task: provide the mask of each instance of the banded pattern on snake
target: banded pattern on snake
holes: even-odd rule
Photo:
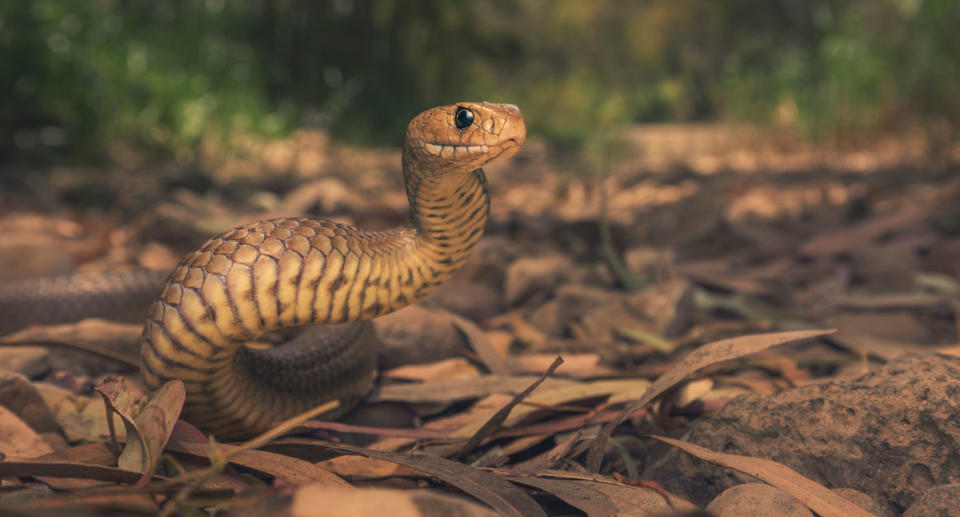
[[[408,126],[402,158],[403,174],[410,207],[408,224],[378,233],[327,221],[298,218],[277,219],[240,226],[213,238],[180,261],[152,307],[142,335],[142,373],[148,386],[155,389],[170,379],[182,379],[188,392],[183,416],[221,438],[239,437],[261,432],[274,423],[332,399],[340,400],[339,415],[356,403],[372,385],[375,368],[369,325],[358,323],[400,308],[434,291],[461,266],[483,233],[489,210],[487,184],[481,168],[492,161],[512,156],[527,138],[520,110],[509,104],[459,103],[430,109],[416,116]],[[280,328],[317,324],[332,325],[320,343],[282,346],[273,351],[252,350],[242,345],[265,333]]]

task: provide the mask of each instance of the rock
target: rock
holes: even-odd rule
[[[903,513],[903,517],[949,517],[956,514],[958,508],[960,508],[960,484],[954,483],[950,484],[932,487],[925,491],[922,496]]]
[[[739,517],[749,515],[764,515],[786,517],[813,517],[813,513],[804,505],[791,495],[775,487],[762,483],[747,483],[734,486],[726,490],[714,499],[706,508],[707,512],[711,512],[717,517]]]
[[[688,441],[715,451],[766,458],[782,463],[829,487],[851,487],[863,491],[879,503],[899,513],[911,505],[931,486],[946,484],[960,479],[960,417],[960,357],[932,355],[906,355],[875,371],[849,382],[831,382],[807,386],[770,396],[751,395],[733,399],[715,416],[694,425],[687,437]],[[666,488],[701,505],[730,486],[753,479],[739,476],[696,459],[678,450],[671,450],[648,470],[646,476],[660,482]]]
[[[514,305],[538,292],[552,292],[556,286],[574,266],[567,256],[560,254],[553,254],[536,257],[523,257],[514,261],[508,266],[504,283],[504,300],[508,306]]]
[[[59,432],[59,428],[53,416],[35,387],[23,376],[15,372],[7,371],[0,371],[0,406],[5,407],[17,416],[38,433]]]
[[[467,340],[455,326],[450,318],[441,310],[431,310],[417,303],[390,314],[374,319],[373,324],[381,345],[378,361],[379,368],[387,369],[402,365],[424,363],[460,355],[469,348]]]
[[[889,508],[880,505],[872,498],[868,495],[858,490],[850,488],[838,488],[831,491],[863,509],[878,517],[896,517],[896,513]]]

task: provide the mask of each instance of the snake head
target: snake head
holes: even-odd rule
[[[406,136],[405,158],[421,165],[420,169],[442,172],[471,172],[495,160],[514,156],[526,139],[525,123],[519,109],[515,105],[505,104],[460,102],[455,104],[433,108],[417,115],[409,124]]]

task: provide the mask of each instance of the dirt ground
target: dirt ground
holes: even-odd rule
[[[664,126],[631,129],[605,169],[578,175],[543,143],[532,139],[512,161],[487,169],[492,209],[487,233],[461,272],[427,300],[375,321],[382,344],[378,385],[358,409],[338,423],[308,422],[295,436],[272,437],[269,443],[219,444],[177,418],[183,387],[167,386],[148,397],[136,373],[139,324],[95,321],[30,327],[7,335],[0,349],[0,509],[13,515],[116,514],[344,515],[347,508],[373,514],[389,506],[399,515],[664,515],[706,508],[715,515],[735,515],[711,493],[684,483],[706,464],[687,453],[757,478],[778,490],[756,496],[766,504],[796,502],[796,515],[897,515],[922,498],[921,492],[897,492],[892,485],[918,483],[915,475],[861,484],[853,473],[840,487],[822,450],[816,467],[777,451],[801,450],[825,424],[816,411],[800,418],[775,412],[773,394],[825,388],[818,402],[864,406],[872,399],[846,399],[846,388],[908,356],[943,360],[960,354],[960,153],[912,134],[851,145],[801,144],[755,129],[724,126]],[[281,142],[240,141],[232,154],[213,149],[158,165],[120,158],[117,167],[7,171],[0,203],[0,281],[147,268],[166,271],[207,237],[237,224],[273,217],[305,214],[377,229],[403,223],[407,210],[397,149],[360,150],[330,142],[323,133],[302,131]],[[764,406],[767,428],[781,440],[760,452],[744,445],[702,451],[686,440],[739,395],[758,396],[736,416],[731,405],[718,420],[742,422]],[[955,444],[929,450],[930,457],[957,455],[960,431],[955,414],[933,412],[929,422],[882,426],[870,440],[889,444],[918,429],[954,422],[926,442]],[[960,483],[960,472],[915,460],[926,467],[925,488]],[[679,453],[690,459],[688,471],[665,471],[661,463]],[[881,420],[900,409],[895,397],[870,416]],[[935,364],[924,370],[941,372],[928,383],[958,382]],[[865,500],[829,490],[858,489]],[[890,461],[878,446],[873,466]],[[844,447],[830,437],[826,451]]]

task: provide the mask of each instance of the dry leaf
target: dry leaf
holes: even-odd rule
[[[821,485],[805,477],[786,466],[767,459],[719,453],[690,443],[654,435],[653,438],[675,446],[705,461],[752,476],[786,492],[802,502],[813,511],[823,517],[873,517],[873,515]]]
[[[268,474],[293,485],[302,485],[312,483],[318,485],[340,487],[351,487],[351,485],[333,473],[312,463],[290,456],[259,450],[250,450],[229,456],[229,462],[233,464]],[[207,458],[210,451],[208,443],[182,441],[173,438],[167,445],[167,450],[189,454],[195,456]],[[216,444],[224,454],[229,454],[237,449],[236,445]]]
[[[608,402],[612,403],[632,400],[646,392],[650,385],[649,381],[642,379],[614,379],[542,388],[526,399],[528,403],[514,408],[506,419],[503,425],[512,425],[524,417],[536,411],[541,411],[543,406],[557,406],[580,400],[604,396],[608,396]],[[483,424],[483,420],[474,422],[456,431],[452,436],[457,437],[465,437],[473,435]]]
[[[424,425],[421,430],[438,433],[434,438],[449,438],[454,431],[480,419],[484,421],[513,398],[509,395],[502,393],[494,393],[476,402],[466,411],[435,419]],[[417,440],[410,438],[387,438],[370,445],[369,449],[388,451],[394,451],[413,443]]]
[[[557,444],[549,450],[537,456],[513,465],[511,469],[524,472],[537,472],[554,467],[561,460],[562,460],[571,449],[581,438],[583,433],[583,428],[567,433],[566,438],[560,438],[564,435],[553,435],[557,441]]]
[[[504,456],[510,456],[534,447],[553,437],[553,434],[547,433],[541,433],[541,434],[522,436],[500,447],[500,453]]]
[[[26,377],[15,372],[0,370],[0,406],[5,407],[19,417],[35,431],[39,433],[59,433],[60,431],[53,416],[35,387]]]
[[[603,365],[599,355],[595,353],[563,353],[564,365],[560,373],[565,377],[580,379],[596,377],[608,377],[625,373]],[[543,353],[535,353],[533,354],[518,354],[510,356],[510,367],[514,374],[527,374],[545,371],[557,354]]]
[[[147,403],[139,412],[134,420],[139,430],[139,435],[127,431],[127,444],[119,459],[118,465],[123,468],[140,469],[145,473],[152,470],[169,438],[182,410],[185,399],[185,389],[181,380],[173,380],[167,382],[153,394]]]
[[[379,387],[367,400],[373,402],[392,401],[414,403],[446,403],[483,397],[492,393],[505,392],[521,392],[538,378],[534,376],[509,376],[489,375],[475,378],[435,381],[416,383],[393,384]],[[574,384],[573,382],[559,379],[546,379],[543,387]]]
[[[102,401],[92,397],[75,394],[65,389],[46,382],[34,382],[35,386],[69,442],[88,441],[101,441],[110,439],[105,411]],[[125,441],[125,430],[119,417],[113,414],[114,426],[118,440]],[[124,393],[123,398],[129,397]]]
[[[3,406],[0,406],[0,461],[32,458],[53,452],[52,448],[32,429],[15,414]]]
[[[930,215],[932,207],[930,203],[919,203],[887,215],[871,218],[861,223],[816,235],[802,244],[799,251],[801,255],[817,257],[835,255],[862,248],[878,237],[890,231],[919,222]],[[956,191],[956,185],[947,191]]]
[[[519,517],[547,517],[541,507],[527,494],[495,474],[450,460],[432,455],[395,453],[358,448],[342,444],[300,439],[286,439],[276,445],[294,445],[302,451],[317,449],[319,453],[333,450],[349,454],[357,454],[400,464],[418,470],[456,487],[484,502],[503,515]]]
[[[476,447],[486,438],[498,429],[508,417],[517,404],[532,393],[552,373],[563,363],[562,358],[558,356],[546,371],[535,381],[487,419],[475,432],[471,434],[470,438],[456,454],[456,456],[461,457],[469,453]]]
[[[402,366],[381,372],[381,378],[424,382],[429,381],[476,378],[481,375],[477,367],[464,358],[456,357],[446,359],[432,363]]]
[[[909,293],[909,294],[875,295],[865,296],[847,295],[838,297],[835,302],[840,307],[856,310],[874,310],[878,311],[907,309],[908,310],[923,310],[950,314],[952,307],[951,299],[946,296]]]
[[[0,341],[0,345],[11,346],[39,345],[54,346],[77,350],[117,362],[133,369],[139,368],[139,359],[120,351],[134,349],[139,345],[143,325],[117,323],[100,319],[92,318],[75,323],[45,326],[29,327],[3,337]]]
[[[81,478],[129,484],[136,482],[144,475],[140,472],[114,467],[62,460],[46,461],[32,460],[34,461],[0,461],[0,476],[31,477],[40,477]]]
[[[462,333],[470,346],[491,373],[498,375],[511,375],[511,369],[507,359],[495,349],[484,331],[471,321],[458,315],[444,311],[444,312],[450,319],[455,328]]]
[[[589,516],[632,517],[643,517],[674,511],[697,510],[695,505],[676,496],[669,496],[669,504],[658,491],[647,488],[621,484],[611,480],[603,482],[585,479],[558,479],[538,476],[511,476],[507,478],[513,482],[531,486],[550,493],[584,512]]]
[[[149,494],[143,493],[102,493],[98,490],[88,493],[81,491],[55,495],[32,501],[23,506],[24,510],[31,511],[30,515],[40,515],[44,516],[57,515],[86,516],[90,517],[104,515],[148,515],[155,514],[158,509],[156,499]]]
[[[386,514],[392,517],[425,517],[443,515],[452,515],[468,517],[495,517],[499,514],[472,502],[464,499],[422,490],[360,489],[349,489],[329,487],[320,485],[310,485],[299,488],[294,494],[290,511],[291,517],[382,517]]]
[[[118,464],[121,468],[140,471],[144,473],[143,483],[147,481],[147,474],[152,471],[172,432],[183,406],[185,398],[185,389],[182,381],[176,380],[169,381],[153,393],[146,405],[142,408],[135,418],[131,418],[129,409],[121,407],[116,403],[124,391],[122,378],[111,378],[95,388],[100,393],[106,405],[122,419],[126,432],[126,445],[120,455]]]
[[[116,460],[115,455],[102,443],[89,443],[55,452],[34,458],[34,461],[65,461],[106,466],[112,466]],[[38,477],[37,479],[57,490],[76,490],[93,486],[104,485],[102,481],[87,479],[58,478]]]
[[[363,456],[345,455],[319,462],[317,465],[340,476],[355,479],[376,479],[399,476],[423,477],[422,472],[391,462],[370,458]]]
[[[773,346],[793,341],[825,335],[835,332],[835,330],[807,330],[753,335],[722,340],[706,344],[695,350],[674,367],[658,378],[637,401],[628,405],[618,418],[606,424],[596,439],[588,456],[587,467],[590,472],[597,472],[609,438],[613,430],[633,412],[641,408],[658,396],[678,383],[689,375],[707,366],[758,352]]]
[[[685,384],[678,390],[674,399],[674,403],[680,407],[684,407],[699,399],[711,391],[714,386],[714,380],[707,378],[689,382]]]
[[[400,428],[380,427],[362,426],[345,424],[338,422],[314,420],[302,423],[302,427],[306,428],[321,429],[343,433],[376,436],[392,438],[415,439],[424,439],[424,440],[449,438],[449,433],[425,428]]]

